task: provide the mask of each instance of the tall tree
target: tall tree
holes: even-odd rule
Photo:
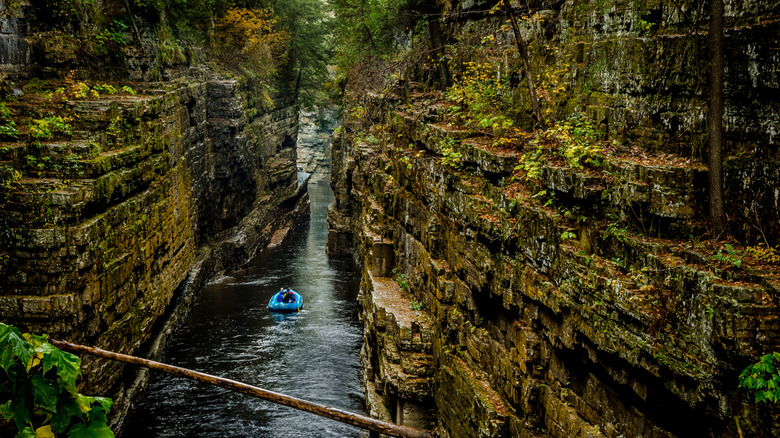
[[[502,8],[510,20],[515,37],[516,46],[523,66],[529,90],[529,94],[532,111],[537,126],[544,128],[545,124],[541,111],[535,87],[535,84],[528,57],[526,43],[520,31],[510,0],[500,0],[496,7]]]
[[[710,0],[709,49],[710,57],[709,92],[708,131],[709,141],[709,180],[710,202],[710,214],[716,236],[720,236],[726,228],[726,222],[724,204],[723,175],[722,163],[723,119],[724,106],[723,101],[724,65],[723,44],[723,0]]]
[[[297,69],[297,89],[300,105],[309,108],[315,106],[323,98],[323,85],[328,79],[328,63],[332,30],[331,22],[324,0],[279,0],[276,4],[276,11],[280,18],[281,27],[290,35],[288,59],[293,69]]]
[[[444,90],[452,84],[452,80],[450,75],[449,64],[446,57],[444,36],[441,25],[443,20],[443,14],[441,6],[436,2],[421,0],[417,0],[409,5],[414,12],[415,19],[423,19],[427,24],[428,32],[432,50],[431,58],[436,69],[437,79],[439,89]]]
[[[395,49],[397,30],[414,25],[409,21],[413,15],[406,12],[411,8],[409,4],[410,0],[332,0],[337,17],[336,32],[339,43],[339,59],[342,66],[350,65],[359,60],[374,56],[382,56],[390,53]]]

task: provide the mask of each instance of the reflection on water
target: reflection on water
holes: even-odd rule
[[[359,366],[359,353],[362,332],[357,317],[356,298],[360,277],[350,260],[330,260],[325,253],[327,230],[327,206],[334,197],[326,183],[309,183],[312,215],[309,223],[291,234],[282,245],[261,255],[253,266],[242,272],[216,277],[199,295],[188,318],[168,345],[162,361],[167,363],[240,381],[266,389],[357,413],[365,413]],[[194,381],[155,373],[147,393],[130,419],[124,436],[195,437],[337,437],[362,436],[360,429],[311,414]],[[293,288],[304,296],[305,309],[296,314],[272,314],[266,310],[269,299],[283,286]]]

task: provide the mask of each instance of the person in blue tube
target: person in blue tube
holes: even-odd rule
[[[286,296],[287,289],[283,287],[284,288],[281,288],[277,295],[277,301],[280,302],[284,302],[285,294]]]

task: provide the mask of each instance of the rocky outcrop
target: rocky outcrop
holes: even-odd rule
[[[692,246],[603,227],[592,215],[593,224],[574,229],[560,218],[562,209],[537,204],[492,181],[509,180],[513,166],[520,154],[473,145],[475,152],[461,164],[480,171],[464,172],[442,164],[438,137],[416,138],[409,149],[409,132],[420,132],[411,115],[385,114],[399,142],[384,155],[363,143],[348,145],[343,138],[335,144],[334,155],[350,155],[335,177],[350,181],[350,194],[331,212],[333,253],[351,242],[341,230],[361,230],[352,242],[363,265],[363,297],[366,346],[363,352],[368,387],[389,416],[416,426],[428,425],[433,415],[421,408],[435,399],[437,421],[452,436],[521,436],[541,427],[553,436],[646,435],[695,435],[715,424],[723,434],[737,433],[729,412],[739,415],[742,429],[754,433],[773,425],[747,398],[734,398],[737,372],[760,349],[771,348],[779,338],[777,308],[768,298],[777,292],[778,272],[746,276],[714,264]],[[634,162],[628,168],[645,175],[665,175],[646,196],[632,188],[633,179],[611,187],[587,178],[568,168],[551,169],[544,180],[548,189],[571,194],[577,199],[635,208],[640,203],[658,216],[683,219],[693,210],[694,196],[655,203],[653,197],[673,192],[675,168]],[[562,236],[569,229],[576,230],[576,239],[566,241]]]
[[[681,11],[665,4],[636,11],[632,3],[554,4],[526,23],[527,40],[544,37],[553,61],[540,75],[559,75],[565,91],[558,110],[582,109],[603,128],[612,147],[597,167],[576,167],[561,159],[547,158],[532,184],[520,170],[537,144],[532,134],[502,145],[475,129],[456,125],[444,97],[415,86],[412,75],[376,94],[354,91],[346,100],[345,119],[333,145],[333,184],[336,200],[330,212],[329,253],[354,255],[363,269],[362,295],[365,345],[362,354],[372,412],[423,428],[435,420],[439,434],[454,437],[494,436],[772,436],[778,433],[777,408],[754,404],[751,395],[737,388],[737,374],[762,354],[780,349],[780,313],[777,297],[780,274],[777,264],[726,257],[701,236],[707,208],[704,116],[698,48],[705,36],[671,32],[687,28]],[[751,218],[771,245],[777,245],[775,198],[773,176],[778,166],[776,158],[748,163],[737,152],[750,142],[753,156],[771,156],[775,148],[770,119],[774,104],[754,87],[778,88],[763,80],[739,81],[746,64],[728,68],[727,114],[744,114],[728,123],[727,188],[736,234],[755,245],[756,232],[736,217]],[[754,47],[751,68],[775,78],[777,66],[762,39],[778,22],[755,18],[772,15],[766,3],[728,5],[732,19],[745,25],[727,31],[731,51]],[[498,47],[481,46],[484,52],[500,53],[513,44],[511,32],[495,31],[503,22],[482,19],[463,24],[460,43],[495,33]],[[484,2],[461,2],[458,18],[477,15]],[[517,81],[511,95],[523,100],[522,81]],[[513,65],[511,54],[500,60],[500,70]],[[746,103],[738,95],[746,93],[755,98]]]
[[[13,95],[18,95],[21,91],[19,87],[15,82],[23,76],[30,63],[28,45],[27,40],[21,36],[20,27],[24,25],[19,19],[10,14],[7,16],[0,16],[0,85],[0,92],[4,92]],[[3,2],[0,2],[0,10],[3,9]]]
[[[5,102],[20,133],[0,138],[0,168],[3,177],[0,192],[0,313],[2,320],[29,331],[128,354],[158,351],[194,294],[216,272],[242,266],[270,242],[276,230],[288,228],[309,211],[305,186],[297,183],[296,156],[298,111],[291,84],[280,78],[271,106],[261,91],[239,80],[222,78],[198,66],[180,66],[174,80],[154,82],[101,82],[47,69],[46,74],[67,79],[24,81],[30,76],[19,75],[19,97]],[[83,357],[84,392],[114,396],[117,421],[142,383],[118,363]],[[48,59],[57,49],[26,46],[34,59]],[[34,134],[34,126],[44,126],[51,132]],[[88,93],[72,92],[85,87]]]
[[[338,108],[334,106],[323,106],[314,111],[301,111],[298,145],[298,170],[312,175],[313,180],[326,180],[330,174],[330,149],[331,135],[338,124]]]

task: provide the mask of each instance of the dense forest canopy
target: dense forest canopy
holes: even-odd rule
[[[45,34],[52,41],[58,40],[78,47],[80,63],[95,64],[77,73],[84,75],[96,75],[107,66],[121,66],[135,47],[155,59],[155,68],[159,70],[193,62],[197,59],[205,60],[217,71],[234,72],[260,87],[268,86],[268,76],[279,72],[297,79],[297,89],[301,104],[308,107],[324,98],[323,87],[328,79],[327,66],[331,50],[331,16],[328,3],[317,0],[92,0],[32,0],[28,2],[11,0],[0,6],[1,15],[11,17],[23,11],[30,32]]]

